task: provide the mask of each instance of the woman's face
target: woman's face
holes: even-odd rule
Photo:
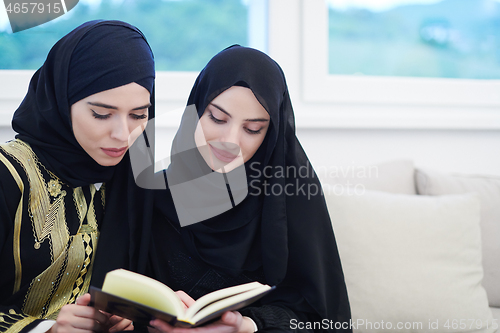
[[[71,106],[71,117],[74,135],[81,146],[97,163],[103,166],[113,166],[119,163],[130,146],[146,127],[148,116],[148,109],[150,105],[150,94],[148,90],[135,82],[115,88],[100,92],[82,99]]]
[[[198,149],[206,162],[213,170],[221,172],[228,172],[252,158],[255,153],[262,143],[269,127],[270,117],[266,110],[258,101],[250,89],[238,86],[233,86],[220,94],[208,105],[200,119],[195,134],[195,141]]]

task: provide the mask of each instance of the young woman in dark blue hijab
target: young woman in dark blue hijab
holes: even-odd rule
[[[139,223],[147,196],[136,187],[131,170],[128,148],[145,127],[148,119],[154,117],[154,62],[152,52],[143,34],[136,28],[126,23],[117,21],[92,21],[79,26],[54,45],[43,65],[32,77],[26,97],[14,114],[12,125],[17,134],[15,140],[0,145],[0,261],[0,332],[19,332],[72,331],[87,332],[105,329],[117,322],[118,330],[128,326],[129,322],[114,317],[110,318],[87,306],[90,297],[86,293],[91,283],[100,286],[107,271],[120,267],[144,272],[146,251],[140,247],[142,237],[149,238],[146,226]]]
[[[155,208],[150,256],[150,274],[174,289],[183,291],[180,295],[186,303],[214,290],[256,280],[277,287],[274,291],[249,307],[224,314],[221,320],[195,332],[232,332],[349,331],[350,309],[342,269],[328,212],[318,179],[296,136],[293,111],[284,75],[279,65],[264,53],[250,48],[233,46],[217,54],[200,73],[191,92],[181,124],[173,143],[170,166],[163,174],[169,190],[156,192]],[[186,332],[157,320],[152,323],[156,329],[166,332]]]

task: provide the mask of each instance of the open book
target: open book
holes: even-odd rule
[[[178,327],[195,327],[219,317],[226,311],[234,311],[250,304],[262,297],[275,288],[257,282],[253,282],[218,290],[201,297],[190,307],[186,310],[182,302],[172,289],[158,281],[143,275],[122,269],[118,269],[107,273],[103,285],[102,290],[94,287],[90,287],[91,299],[91,305],[98,309],[147,325],[150,320],[157,318]]]

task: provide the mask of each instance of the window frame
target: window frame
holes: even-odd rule
[[[328,6],[325,0],[301,0],[302,23],[302,50],[303,102],[317,109],[319,104],[329,105],[338,116],[331,115],[331,121],[340,121],[348,128],[348,123],[357,122],[357,127],[380,128],[433,128],[456,129],[500,129],[500,80],[445,79],[440,78],[385,77],[345,75],[331,75],[328,71]],[[351,114],[346,120],[346,112]]]

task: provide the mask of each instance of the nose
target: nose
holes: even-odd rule
[[[228,150],[232,150],[239,149],[239,145],[240,133],[239,129],[235,127],[231,127],[233,128],[228,128],[221,139],[221,143],[224,147],[224,148]]]
[[[128,125],[127,118],[120,115],[116,117],[111,130],[111,138],[112,138],[123,143],[124,142],[128,142],[128,140],[130,133],[129,127]]]

